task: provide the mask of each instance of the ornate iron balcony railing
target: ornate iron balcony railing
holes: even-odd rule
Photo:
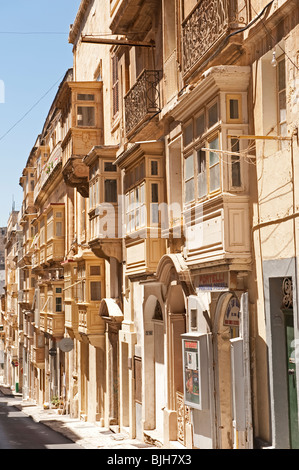
[[[144,70],[137,79],[136,83],[134,85],[124,97],[125,103],[126,134],[128,134],[136,127],[144,122],[149,117],[161,111],[160,102],[160,95],[159,84],[161,76],[161,71],[153,70]]]
[[[245,0],[202,0],[192,11],[182,23],[183,68],[184,76],[204,57],[204,55],[233,29],[246,22],[247,10]]]

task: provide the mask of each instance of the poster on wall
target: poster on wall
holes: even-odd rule
[[[184,387],[185,403],[193,407],[201,407],[200,384],[200,379],[199,368],[200,360],[199,341],[191,339],[189,340],[183,340],[184,368]]]

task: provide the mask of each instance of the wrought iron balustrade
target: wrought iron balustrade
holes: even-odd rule
[[[247,18],[247,6],[245,0],[202,0],[191,12],[182,23],[182,37],[183,59],[183,71],[185,75],[204,57],[207,52],[234,29],[242,25],[246,24]]]
[[[135,84],[134,85],[125,96],[125,109],[126,131],[127,135],[136,127],[145,121],[145,119],[161,111],[160,104],[160,95],[159,84],[161,77],[161,71],[153,70],[144,70],[139,76]]]

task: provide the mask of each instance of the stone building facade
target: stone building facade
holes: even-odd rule
[[[35,398],[39,403],[50,402],[58,395],[64,412],[166,447],[205,448],[299,448],[296,344],[298,339],[298,227],[297,223],[298,131],[298,8],[294,0],[253,1],[159,0],[82,0],[68,38],[73,47],[74,67],[66,73],[20,179],[25,194],[20,221],[23,232],[23,252],[17,261],[24,296],[19,302],[23,320],[23,397]]]

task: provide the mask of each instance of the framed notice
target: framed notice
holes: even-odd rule
[[[187,334],[182,335],[183,357],[183,369],[184,391],[184,403],[192,408],[205,409],[208,407],[208,386],[207,363],[207,335],[192,336]]]

